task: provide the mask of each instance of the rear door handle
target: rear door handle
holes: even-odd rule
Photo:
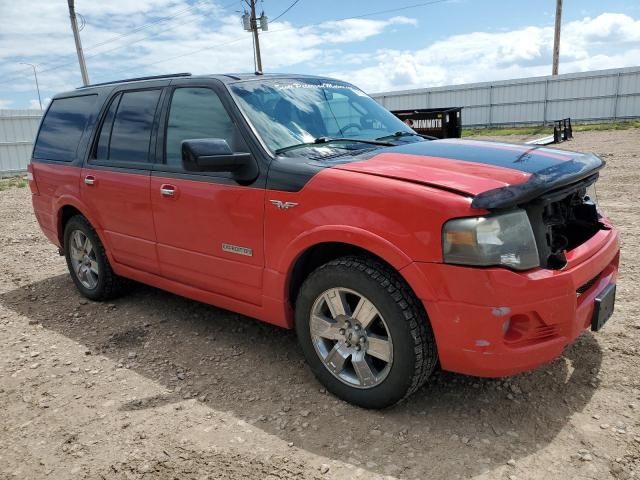
[[[176,195],[177,191],[176,187],[174,185],[166,184],[162,184],[160,188],[160,192],[162,196],[167,197],[173,197]]]
[[[87,175],[86,177],[85,175],[84,182],[85,184],[90,186],[95,184],[96,182],[96,180],[94,176],[92,175]]]

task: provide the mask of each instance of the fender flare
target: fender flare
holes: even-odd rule
[[[83,202],[76,197],[71,195],[66,194],[57,198],[53,206],[53,210],[56,220],[56,234],[59,239],[63,237],[64,233],[61,223],[63,208],[69,206],[74,208],[80,212],[80,214],[84,216],[94,229],[100,240],[105,247],[106,252],[110,262],[113,264],[113,258],[111,257],[110,250],[108,243],[106,240],[101,226],[94,217],[88,214],[89,209]]]
[[[355,246],[372,253],[384,260],[399,271],[411,263],[411,258],[395,245],[382,237],[360,228],[346,225],[326,225],[315,228],[300,235],[288,244],[276,267],[276,270],[289,276],[296,262],[305,251],[314,246],[324,243],[342,243]]]

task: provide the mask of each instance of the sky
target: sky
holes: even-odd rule
[[[555,0],[396,0],[392,1],[301,0],[276,20],[295,0],[264,0],[257,5],[270,19],[268,31],[259,33],[264,71],[324,75],[349,81],[369,93],[551,74]],[[242,30],[241,17],[245,5],[239,0],[76,0],[76,10],[84,27],[80,32],[91,82],[95,83],[124,78],[179,72],[198,74],[254,71],[251,34]],[[82,85],[66,0],[0,0],[0,108],[39,108],[32,70],[22,62],[36,64],[44,106],[53,95]],[[640,65],[640,0],[564,0],[560,65],[560,73],[566,73]]]

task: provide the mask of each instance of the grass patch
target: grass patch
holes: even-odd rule
[[[624,121],[626,122],[621,122],[598,124],[587,124],[573,125],[573,132],[587,131],[610,130],[626,130],[636,128],[640,128],[640,121]]]
[[[553,128],[550,126],[544,126],[539,125],[535,126],[530,126],[503,128],[499,127],[493,128],[475,128],[463,129],[462,134],[463,137],[476,136],[506,136],[510,135],[531,136],[544,136],[553,134]],[[573,131],[575,132],[613,130],[625,130],[635,128],[640,128],[640,121],[622,121],[620,122],[586,124],[573,124]]]
[[[19,177],[13,177],[4,179],[0,179],[0,191],[6,190],[10,188],[24,188],[28,186],[28,183],[26,177],[22,177],[18,176]]]
[[[490,128],[471,128],[462,130],[462,137],[475,136],[481,135],[484,136],[497,136],[520,135],[549,135],[553,133],[553,129],[551,127],[537,126],[526,126],[528,127]]]

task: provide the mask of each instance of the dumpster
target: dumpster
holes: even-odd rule
[[[448,108],[435,108],[421,109],[399,110],[390,111],[419,134],[431,136],[439,138],[461,138],[462,122],[461,113],[462,107],[452,107]]]

